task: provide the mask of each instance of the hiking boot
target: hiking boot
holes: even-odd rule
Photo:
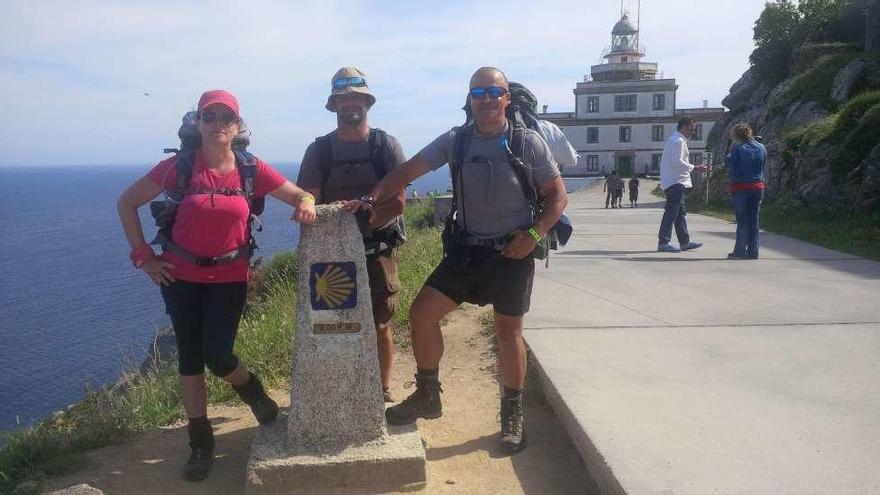
[[[195,418],[190,420],[187,426],[190,441],[191,455],[184,468],[184,478],[189,481],[201,481],[207,478],[214,459],[214,440],[212,428],[210,423],[206,417]]]
[[[417,418],[434,419],[442,417],[442,407],[440,396],[442,390],[441,385],[437,377],[428,377],[416,374],[414,382],[405,383],[405,389],[415,383],[416,390],[399,404],[386,409],[386,418],[388,423],[394,425],[412,424]]]
[[[261,383],[256,375],[250,372],[250,381],[244,385],[238,386],[233,385],[234,390],[238,393],[242,401],[250,407],[259,424],[266,424],[274,420],[278,413],[278,407],[275,401],[270,398],[266,393]]]
[[[394,401],[390,391],[389,387],[383,387],[383,399],[385,403],[393,403]]]
[[[525,447],[525,440],[524,423],[522,411],[522,395],[511,397],[501,397],[501,445],[503,450],[510,454],[517,453]]]

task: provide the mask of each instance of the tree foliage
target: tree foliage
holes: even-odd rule
[[[755,24],[753,37],[756,47],[750,56],[750,62],[760,80],[772,82],[777,82],[789,76],[791,69],[792,56],[795,49],[805,43],[820,42],[841,41],[845,39],[840,24],[841,12],[848,2],[844,0],[802,0],[796,3],[788,0],[778,0],[767,4]]]

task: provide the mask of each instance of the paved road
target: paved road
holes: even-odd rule
[[[699,215],[688,215],[692,239],[706,243],[700,250],[677,254],[655,252],[662,202],[648,192],[657,182],[642,181],[642,208],[605,209],[601,187],[571,195],[568,212],[577,230],[565,251],[552,257],[549,270],[539,266],[525,334],[551,401],[578,446],[591,474],[604,492],[642,494],[769,493],[880,493],[880,264],[769,233],[762,233],[760,261],[733,261],[725,259],[732,247],[734,224]]]

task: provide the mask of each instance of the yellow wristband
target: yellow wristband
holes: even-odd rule
[[[540,242],[542,239],[542,237],[534,227],[530,227],[527,231],[532,238],[537,242]]]
[[[315,204],[316,201],[315,198],[312,194],[306,194],[300,195],[299,201],[300,203],[305,202],[311,202],[311,204]]]

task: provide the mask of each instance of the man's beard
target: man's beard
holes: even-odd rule
[[[345,124],[356,125],[362,123],[364,120],[366,112],[360,108],[355,110],[344,110],[339,112],[340,121]]]

